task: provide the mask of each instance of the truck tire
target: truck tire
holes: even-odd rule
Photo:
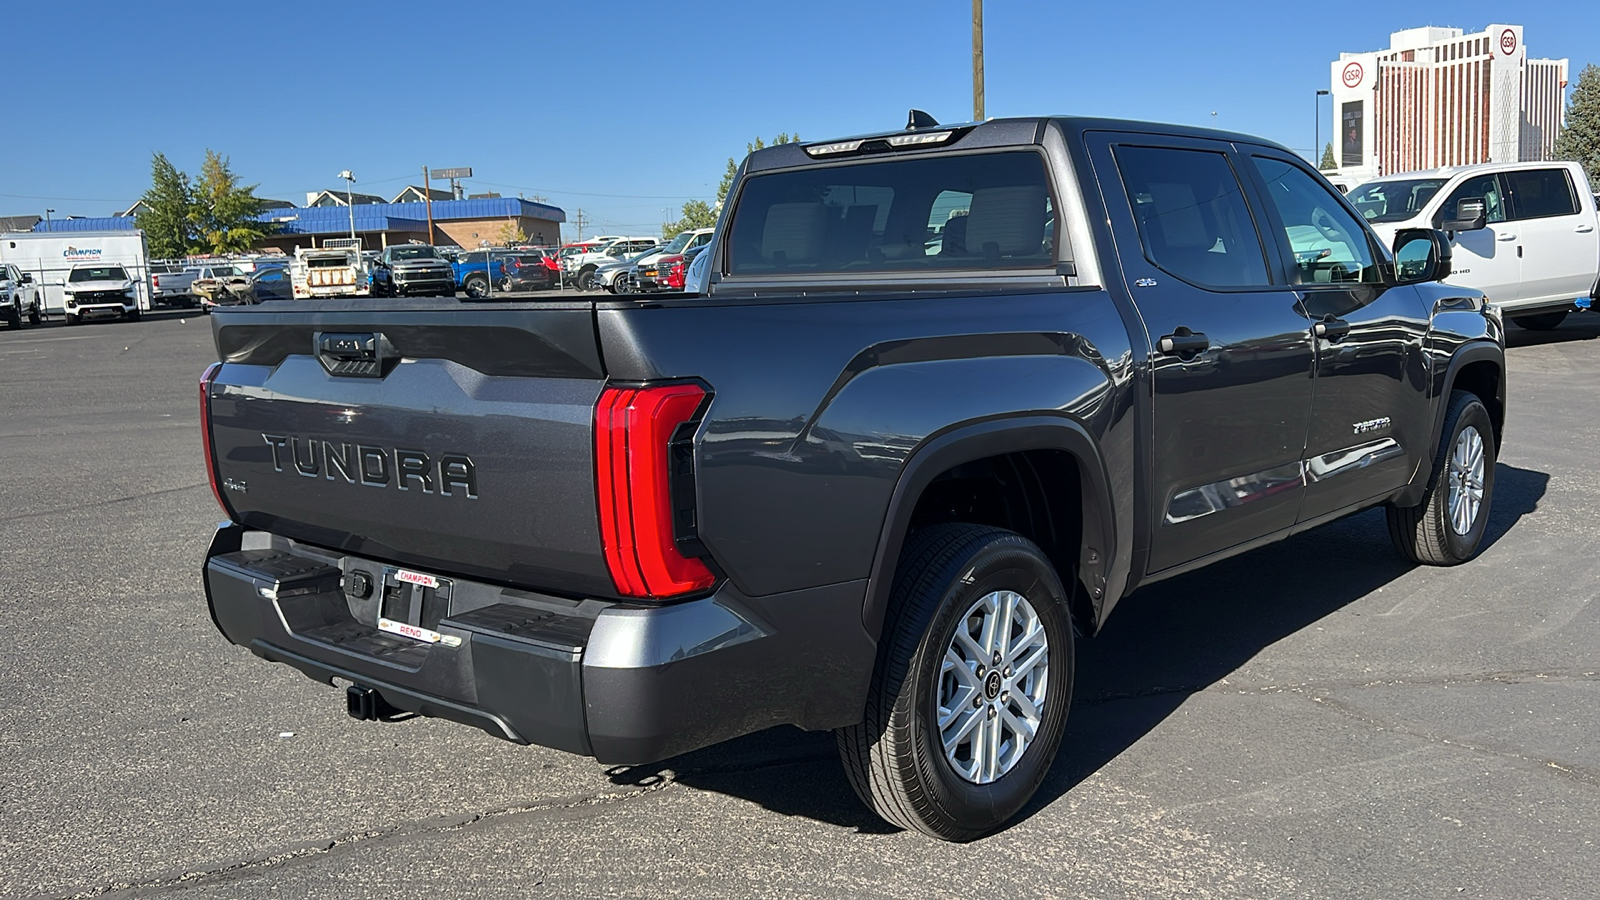
[[[132,322],[139,322],[142,318],[142,312],[137,309],[124,312],[124,320]]]
[[[487,277],[479,275],[470,275],[463,280],[463,291],[469,299],[480,299],[487,296],[489,285]]]
[[[848,779],[859,797],[888,822],[944,840],[971,841],[999,828],[1028,802],[1049,770],[1060,744],[1070,704],[1073,681],[1073,629],[1062,583],[1043,551],[1023,536],[996,527],[945,523],[915,533],[902,552],[862,723],[836,730],[836,741]]]
[[[1554,311],[1530,315],[1510,317],[1513,323],[1526,330],[1541,331],[1553,330],[1561,324],[1568,315],[1568,311]]]
[[[1423,501],[1414,507],[1386,506],[1387,524],[1396,547],[1413,563],[1440,566],[1457,565],[1478,553],[1486,528],[1494,484],[1496,453],[1492,420],[1480,399],[1472,393],[1457,390],[1452,393],[1444,427]]]
[[[42,307],[39,300],[36,296],[28,314],[29,323],[36,326],[41,324],[43,319]]]
[[[6,311],[5,316],[5,320],[10,328],[14,330],[21,330],[23,322],[23,317],[20,306],[14,300],[12,304]]]
[[[75,326],[81,324],[81,316],[70,313],[64,313],[64,324],[68,326]]]
[[[578,291],[586,291],[594,289],[595,285],[595,267],[586,267],[579,272],[575,280],[575,286]]]

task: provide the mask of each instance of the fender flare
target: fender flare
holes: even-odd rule
[[[1441,438],[1449,399],[1460,370],[1469,364],[1483,361],[1494,362],[1502,374],[1498,381],[1495,399],[1503,411],[1505,407],[1506,369],[1503,349],[1498,345],[1486,340],[1475,340],[1457,349],[1451,358],[1434,413],[1434,420],[1430,430],[1431,440],[1430,447],[1436,447]],[[1498,445],[1501,435],[1497,433],[1495,437]]]
[[[1393,502],[1400,507],[1413,506],[1421,502],[1428,485],[1433,478],[1432,465],[1435,450],[1441,440],[1450,398],[1460,370],[1469,364],[1484,361],[1495,363],[1500,371],[1495,398],[1503,412],[1505,408],[1506,370],[1503,349],[1491,341],[1479,339],[1466,343],[1454,352],[1447,367],[1440,392],[1436,400],[1429,435],[1428,451],[1414,477],[1414,482],[1406,487]],[[1497,448],[1502,438],[1498,428],[1495,438]]]
[[[1084,585],[1098,620],[1105,601],[1105,589],[1117,548],[1110,482],[1097,443],[1080,423],[1067,417],[1027,413],[966,423],[937,432],[915,449],[902,468],[889,502],[867,584],[862,614],[863,625],[875,641],[881,634],[898,562],[915,506],[928,485],[940,474],[957,465],[992,456],[1032,450],[1063,450],[1074,457],[1081,472],[1082,524],[1078,579]]]

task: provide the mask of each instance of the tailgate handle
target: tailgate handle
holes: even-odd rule
[[[382,333],[372,332],[359,333],[349,332],[319,332],[314,335],[314,354],[331,375],[381,378],[385,376],[396,356],[394,349]]]

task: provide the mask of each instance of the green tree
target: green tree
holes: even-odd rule
[[[504,246],[510,246],[523,244],[527,242],[528,238],[521,226],[513,219],[508,219],[495,236],[495,243]]]
[[[663,240],[669,240],[685,230],[714,227],[722,206],[732,186],[738,167],[738,161],[731,156],[727,161],[725,172],[718,187],[715,202],[709,205],[704,200],[690,200],[682,206],[680,220],[662,224]],[[799,134],[779,133],[771,142],[771,146],[800,141]],[[758,136],[753,142],[747,143],[747,155],[770,145]]]
[[[193,252],[198,246],[191,213],[194,206],[194,192],[187,175],[176,169],[162,153],[155,152],[152,161],[152,185],[143,195],[142,200],[146,208],[137,215],[136,224],[144,232],[150,253],[157,258],[178,258]]]
[[[241,186],[237,177],[231,170],[228,159],[207,148],[199,179],[194,186],[194,204],[191,214],[196,232],[206,248],[217,254],[249,252],[262,239],[272,233],[271,225],[256,219],[263,209],[261,201],[253,195],[257,186]]]
[[[1555,142],[1555,153],[1558,159],[1578,161],[1583,165],[1592,187],[1600,188],[1600,67],[1589,63],[1580,74],[1567,109],[1565,127]]]
[[[1331,142],[1327,143],[1319,165],[1319,169],[1325,171],[1333,170],[1337,168],[1337,164]]]
[[[690,200],[683,205],[680,220],[662,224],[662,240],[669,240],[681,233],[689,230],[714,227],[718,216],[718,210],[703,200]]]

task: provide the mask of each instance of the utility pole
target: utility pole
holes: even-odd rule
[[[973,120],[981,123],[985,118],[985,97],[983,51],[983,0],[972,0],[972,52],[973,74]]]
[[[578,208],[575,219],[575,223],[577,230],[577,242],[582,242],[582,235],[585,219],[582,208]]]
[[[428,227],[428,243],[431,245],[435,244],[434,226],[431,205],[431,181],[429,167],[425,165],[422,169],[424,176],[424,183],[423,188],[426,204]]]

